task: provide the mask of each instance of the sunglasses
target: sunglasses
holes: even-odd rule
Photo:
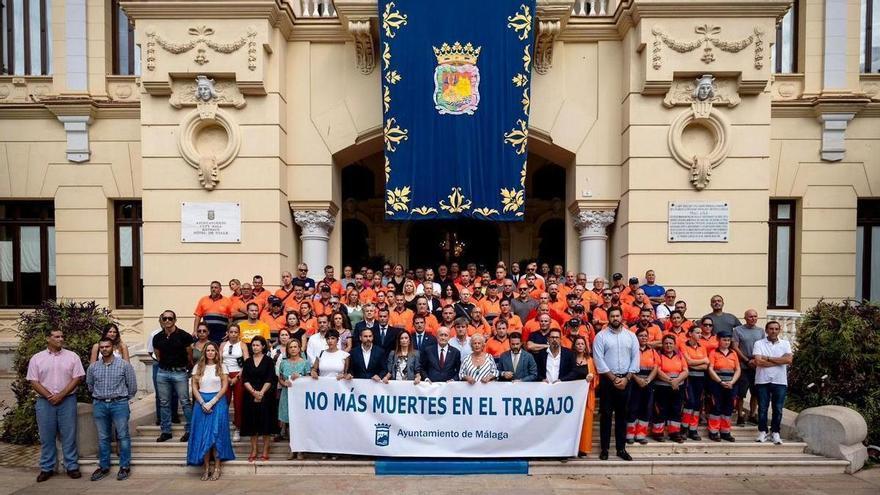
[[[710,323],[703,323],[702,326],[707,327],[714,327],[714,324]]]
[[[173,321],[176,319],[173,317],[162,316],[161,319],[163,321]]]

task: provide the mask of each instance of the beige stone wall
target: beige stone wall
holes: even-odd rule
[[[858,74],[858,0],[847,0],[847,90],[835,94],[859,108],[846,131],[846,158],[834,164],[820,160],[822,127],[815,116],[830,104],[823,100],[824,1],[800,1],[799,74],[771,78],[770,55],[776,13],[784,2],[768,0],[759,8],[746,1],[732,0],[721,10],[697,0],[670,14],[668,1],[626,0],[615,17],[570,19],[553,42],[553,64],[545,74],[533,73],[530,153],[566,168],[566,193],[561,210],[546,205],[529,213],[529,222],[503,227],[502,255],[513,260],[535,255],[538,226],[546,218],[565,217],[567,266],[578,268],[580,246],[573,216],[583,209],[616,209],[616,221],[609,229],[607,271],[642,275],[647,268],[656,268],[661,284],[676,287],[691,304],[691,317],[707,311],[710,294],[724,293],[730,311],[740,314],[748,307],[765,308],[767,277],[767,207],[769,198],[796,198],[798,209],[796,309],[804,309],[821,297],[844,298],[854,294],[856,199],[877,196],[880,178],[877,148],[880,137],[880,79]],[[154,71],[145,68],[140,87],[132,77],[110,76],[109,1],[91,0],[88,5],[88,96],[90,160],[79,165],[66,160],[66,136],[49,99],[65,97],[65,2],[52,2],[54,76],[16,81],[0,75],[0,96],[6,87],[12,96],[0,97],[0,198],[54,199],[56,208],[58,295],[114,306],[112,200],[143,198],[145,303],[143,312],[125,313],[135,336],[152,327],[159,312],[168,307],[187,317],[211,280],[247,279],[260,272],[269,286],[277,285],[280,271],[293,268],[302,256],[301,228],[293,220],[292,210],[330,210],[337,218],[328,243],[328,263],[341,265],[341,222],[376,206],[358,205],[356,214],[345,211],[340,184],[341,169],[352,162],[374,160],[382,150],[380,70],[364,75],[356,64],[354,43],[344,20],[293,18],[275,6],[228,2],[199,18],[179,5],[134,1],[129,4],[145,54],[148,27],[174,43],[188,40],[190,27],[208,26],[217,40],[229,42],[252,28],[257,32],[252,70],[247,46],[226,55],[208,51],[209,63],[197,64],[194,50],[176,55],[156,46]],[[707,71],[737,80],[742,100],[736,107],[719,109],[731,123],[729,157],[713,172],[707,190],[695,191],[684,168],[672,159],[667,143],[668,126],[687,106],[663,107],[664,92],[676,80],[690,80]],[[221,171],[217,190],[205,191],[178,149],[179,125],[196,107],[173,108],[168,102],[173,81],[189,81],[202,72],[222,82],[235,80],[247,103],[243,108],[221,107],[234,121],[242,143],[237,159]],[[730,242],[718,244],[667,244],[667,205],[670,200],[722,200],[731,202]],[[185,244],[180,242],[181,201],[241,201],[243,242],[236,244]],[[741,39],[759,26],[764,32],[764,66],[756,70],[752,47],[733,54],[717,49],[711,65],[700,60],[701,50],[680,54],[664,46],[662,68],[652,68],[652,28],[659,27],[678,40],[693,40],[695,25],[718,24],[723,40]],[[406,227],[378,221],[370,240],[372,250],[406,261]],[[0,340],[11,339],[11,313],[0,314]],[[699,132],[687,141],[695,147],[706,143]]]

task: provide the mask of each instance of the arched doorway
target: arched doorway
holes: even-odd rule
[[[441,263],[457,262],[461,264],[473,262],[491,269],[500,258],[499,227],[495,223],[472,220],[458,220],[454,221],[423,221],[413,222],[409,230],[408,239],[409,267],[433,267]]]
[[[543,263],[546,262],[552,266],[556,264],[565,265],[565,224],[563,219],[555,218],[551,218],[541,224],[538,234],[539,238],[538,255],[538,260]]]
[[[367,227],[361,220],[355,219],[347,219],[342,221],[342,258],[343,266],[348,265],[355,267],[359,267],[365,265],[368,261],[370,255],[368,243],[369,231]]]

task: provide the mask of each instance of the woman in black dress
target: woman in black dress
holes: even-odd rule
[[[257,336],[251,342],[252,352],[251,357],[246,360],[241,373],[242,379],[246,392],[243,403],[243,419],[241,429],[241,436],[250,436],[251,450],[247,461],[254,462],[257,456],[257,449],[258,437],[263,437],[263,446],[261,460],[269,461],[269,451],[271,444],[271,436],[278,433],[277,406],[275,391],[277,376],[275,372],[275,364],[270,357],[264,354],[268,347],[267,341],[262,336]]]

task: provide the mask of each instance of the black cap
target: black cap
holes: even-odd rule
[[[716,336],[718,339],[725,338],[732,338],[732,336],[731,332],[726,330],[722,330],[722,331],[717,332]]]
[[[629,284],[638,284],[639,282],[639,278],[637,277],[631,277],[629,280]]]
[[[269,295],[268,300],[269,305],[279,305],[283,302],[282,301],[281,299],[275,296],[270,296]]]
[[[612,279],[615,280],[622,280],[623,276],[621,273],[617,272],[612,275]]]

